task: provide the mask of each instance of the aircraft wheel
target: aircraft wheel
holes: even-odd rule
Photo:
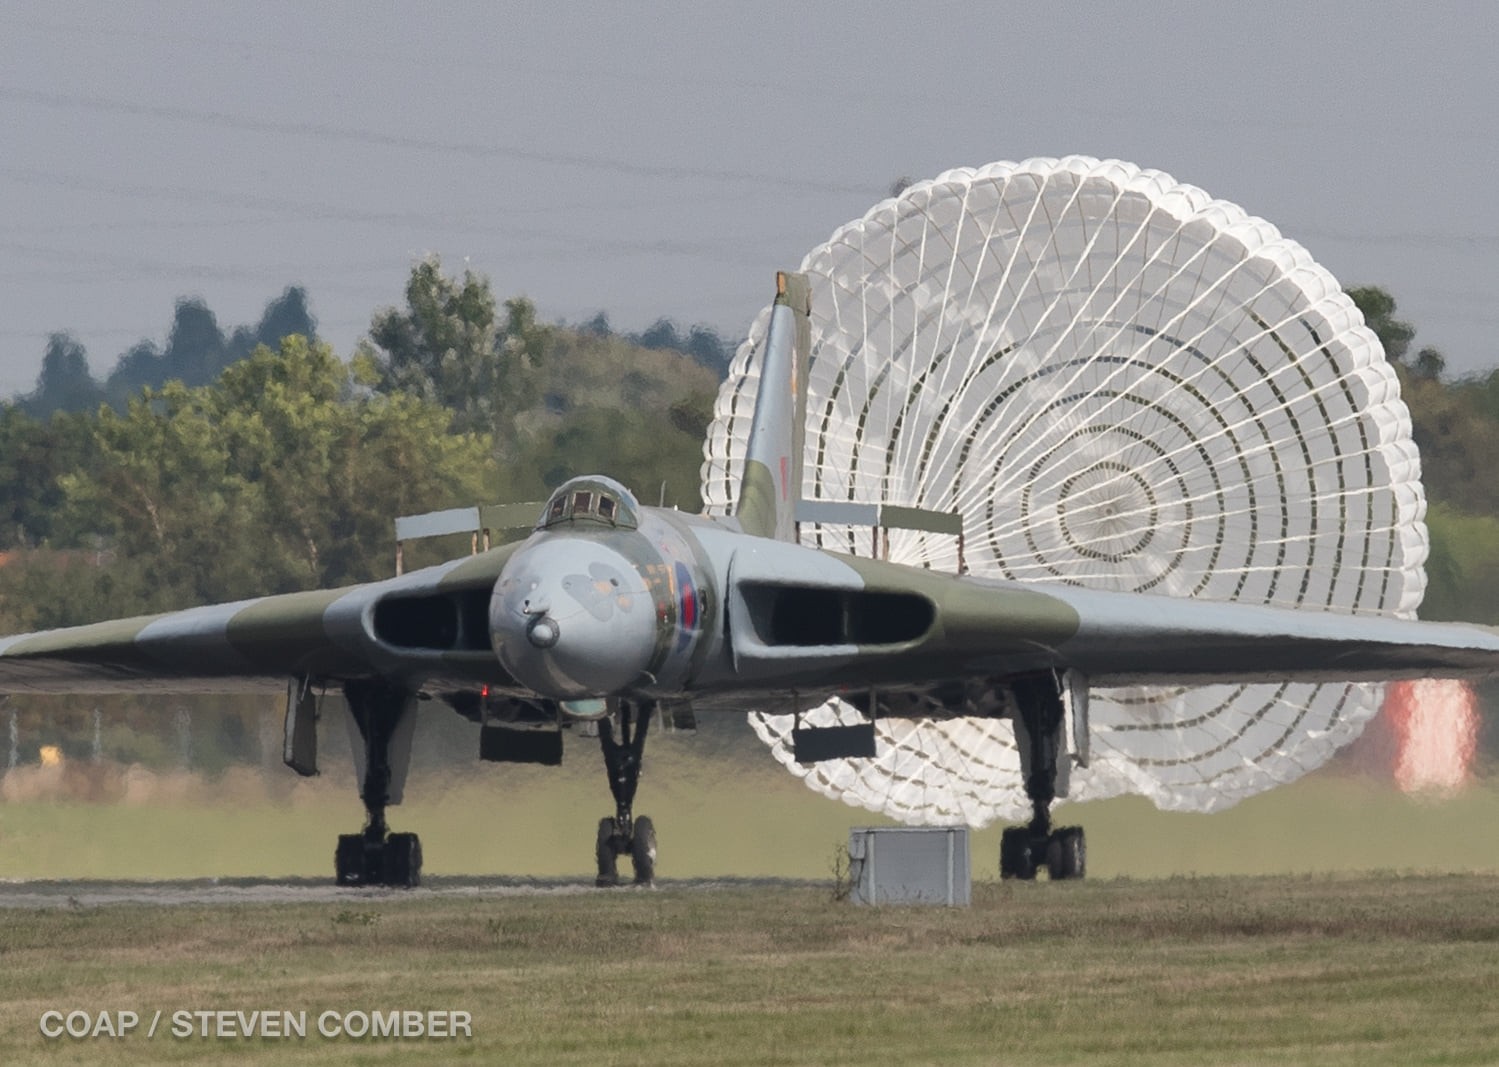
[[[364,858],[364,834],[339,834],[335,855],[335,876],[336,884],[342,886],[358,886],[366,883]]]
[[[1028,827],[1007,827],[1002,833],[1000,852],[1000,871],[1002,879],[1012,879],[1033,880],[1036,875],[1036,866],[1031,853],[1029,832]]]
[[[657,840],[652,820],[648,817],[642,816],[634,821],[634,835],[631,845],[631,854],[634,868],[636,885],[653,885],[657,853]]]
[[[617,869],[617,855],[615,849],[615,819],[606,817],[599,821],[596,845],[597,874],[596,887],[612,887],[619,884]]]
[[[422,854],[418,836],[412,833],[398,833],[389,835],[383,847],[384,885],[411,888],[419,886],[422,861]]]
[[[1047,858],[1048,872],[1052,880],[1080,879],[1085,876],[1086,854],[1084,833],[1082,827],[1067,827],[1055,830],[1048,841]]]

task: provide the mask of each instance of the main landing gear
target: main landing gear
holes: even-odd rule
[[[610,787],[616,803],[616,815],[600,819],[596,844],[597,874],[596,885],[601,887],[622,885],[618,870],[618,857],[630,855],[634,872],[634,885],[653,885],[657,852],[656,835],[652,821],[648,816],[633,817],[632,809],[650,720],[655,711],[655,702],[647,701],[638,703],[620,700],[618,707],[599,722],[599,735]],[[620,737],[615,738],[616,723]]]
[[[341,886],[382,885],[410,888],[419,885],[422,860],[420,841],[415,833],[390,833],[385,818],[385,806],[399,801],[410,753],[410,741],[414,719],[411,694],[380,679],[349,681],[344,689],[351,716],[363,746],[361,797],[366,807],[366,824],[362,833],[339,835],[335,857],[336,881]]]
[[[1032,819],[1027,826],[1006,828],[1001,837],[1000,868],[1001,878],[1032,880],[1043,865],[1052,880],[1084,878],[1086,866],[1085,838],[1082,827],[1051,828],[1049,806],[1058,794],[1058,781],[1064,781],[1068,771],[1065,732],[1066,709],[1062,679],[1051,671],[1014,680],[1012,688],[1018,710],[1015,723],[1026,792],[1032,806]]]

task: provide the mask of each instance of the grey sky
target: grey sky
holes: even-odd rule
[[[0,394],[31,388],[49,332],[70,329],[86,344],[96,375],[141,337],[163,338],[178,296],[202,295],[225,327],[251,322],[288,283],[307,287],[323,333],[346,356],[378,306],[399,303],[412,259],[430,251],[489,275],[498,296],[529,294],[546,318],[579,320],[605,309],[617,328],[638,329],[662,314],[738,336],[767,297],[773,275],[879,199],[897,176],[928,177],[952,166],[1080,152],[1163,169],[1272,221],[1347,284],[1381,283],[1458,373],[1499,365],[1499,200],[1492,191],[1499,158],[1499,5],[1203,4],[754,3],[750,4],[314,4],[269,0],[234,5],[123,0],[108,4],[6,3],[0,21]]]

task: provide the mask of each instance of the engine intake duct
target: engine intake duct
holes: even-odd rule
[[[437,594],[386,596],[376,604],[373,615],[373,633],[378,640],[395,648],[440,651],[487,651],[491,648],[488,615],[490,593],[486,588]]]
[[[928,632],[935,618],[935,608],[925,596],[911,593],[843,589],[744,581],[739,588],[759,642],[770,647],[802,647],[868,645],[896,645],[918,640]]]

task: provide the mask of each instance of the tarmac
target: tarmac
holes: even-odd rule
[[[116,905],[199,906],[259,904],[337,903],[366,900],[397,901],[443,898],[493,898],[664,890],[698,892],[759,887],[817,887],[821,882],[768,878],[665,879],[646,887],[628,885],[612,888],[596,888],[591,878],[532,878],[509,876],[424,876],[421,886],[412,889],[383,887],[339,887],[329,879],[295,878],[237,878],[158,881],[64,880],[0,880],[0,909],[89,909]]]

